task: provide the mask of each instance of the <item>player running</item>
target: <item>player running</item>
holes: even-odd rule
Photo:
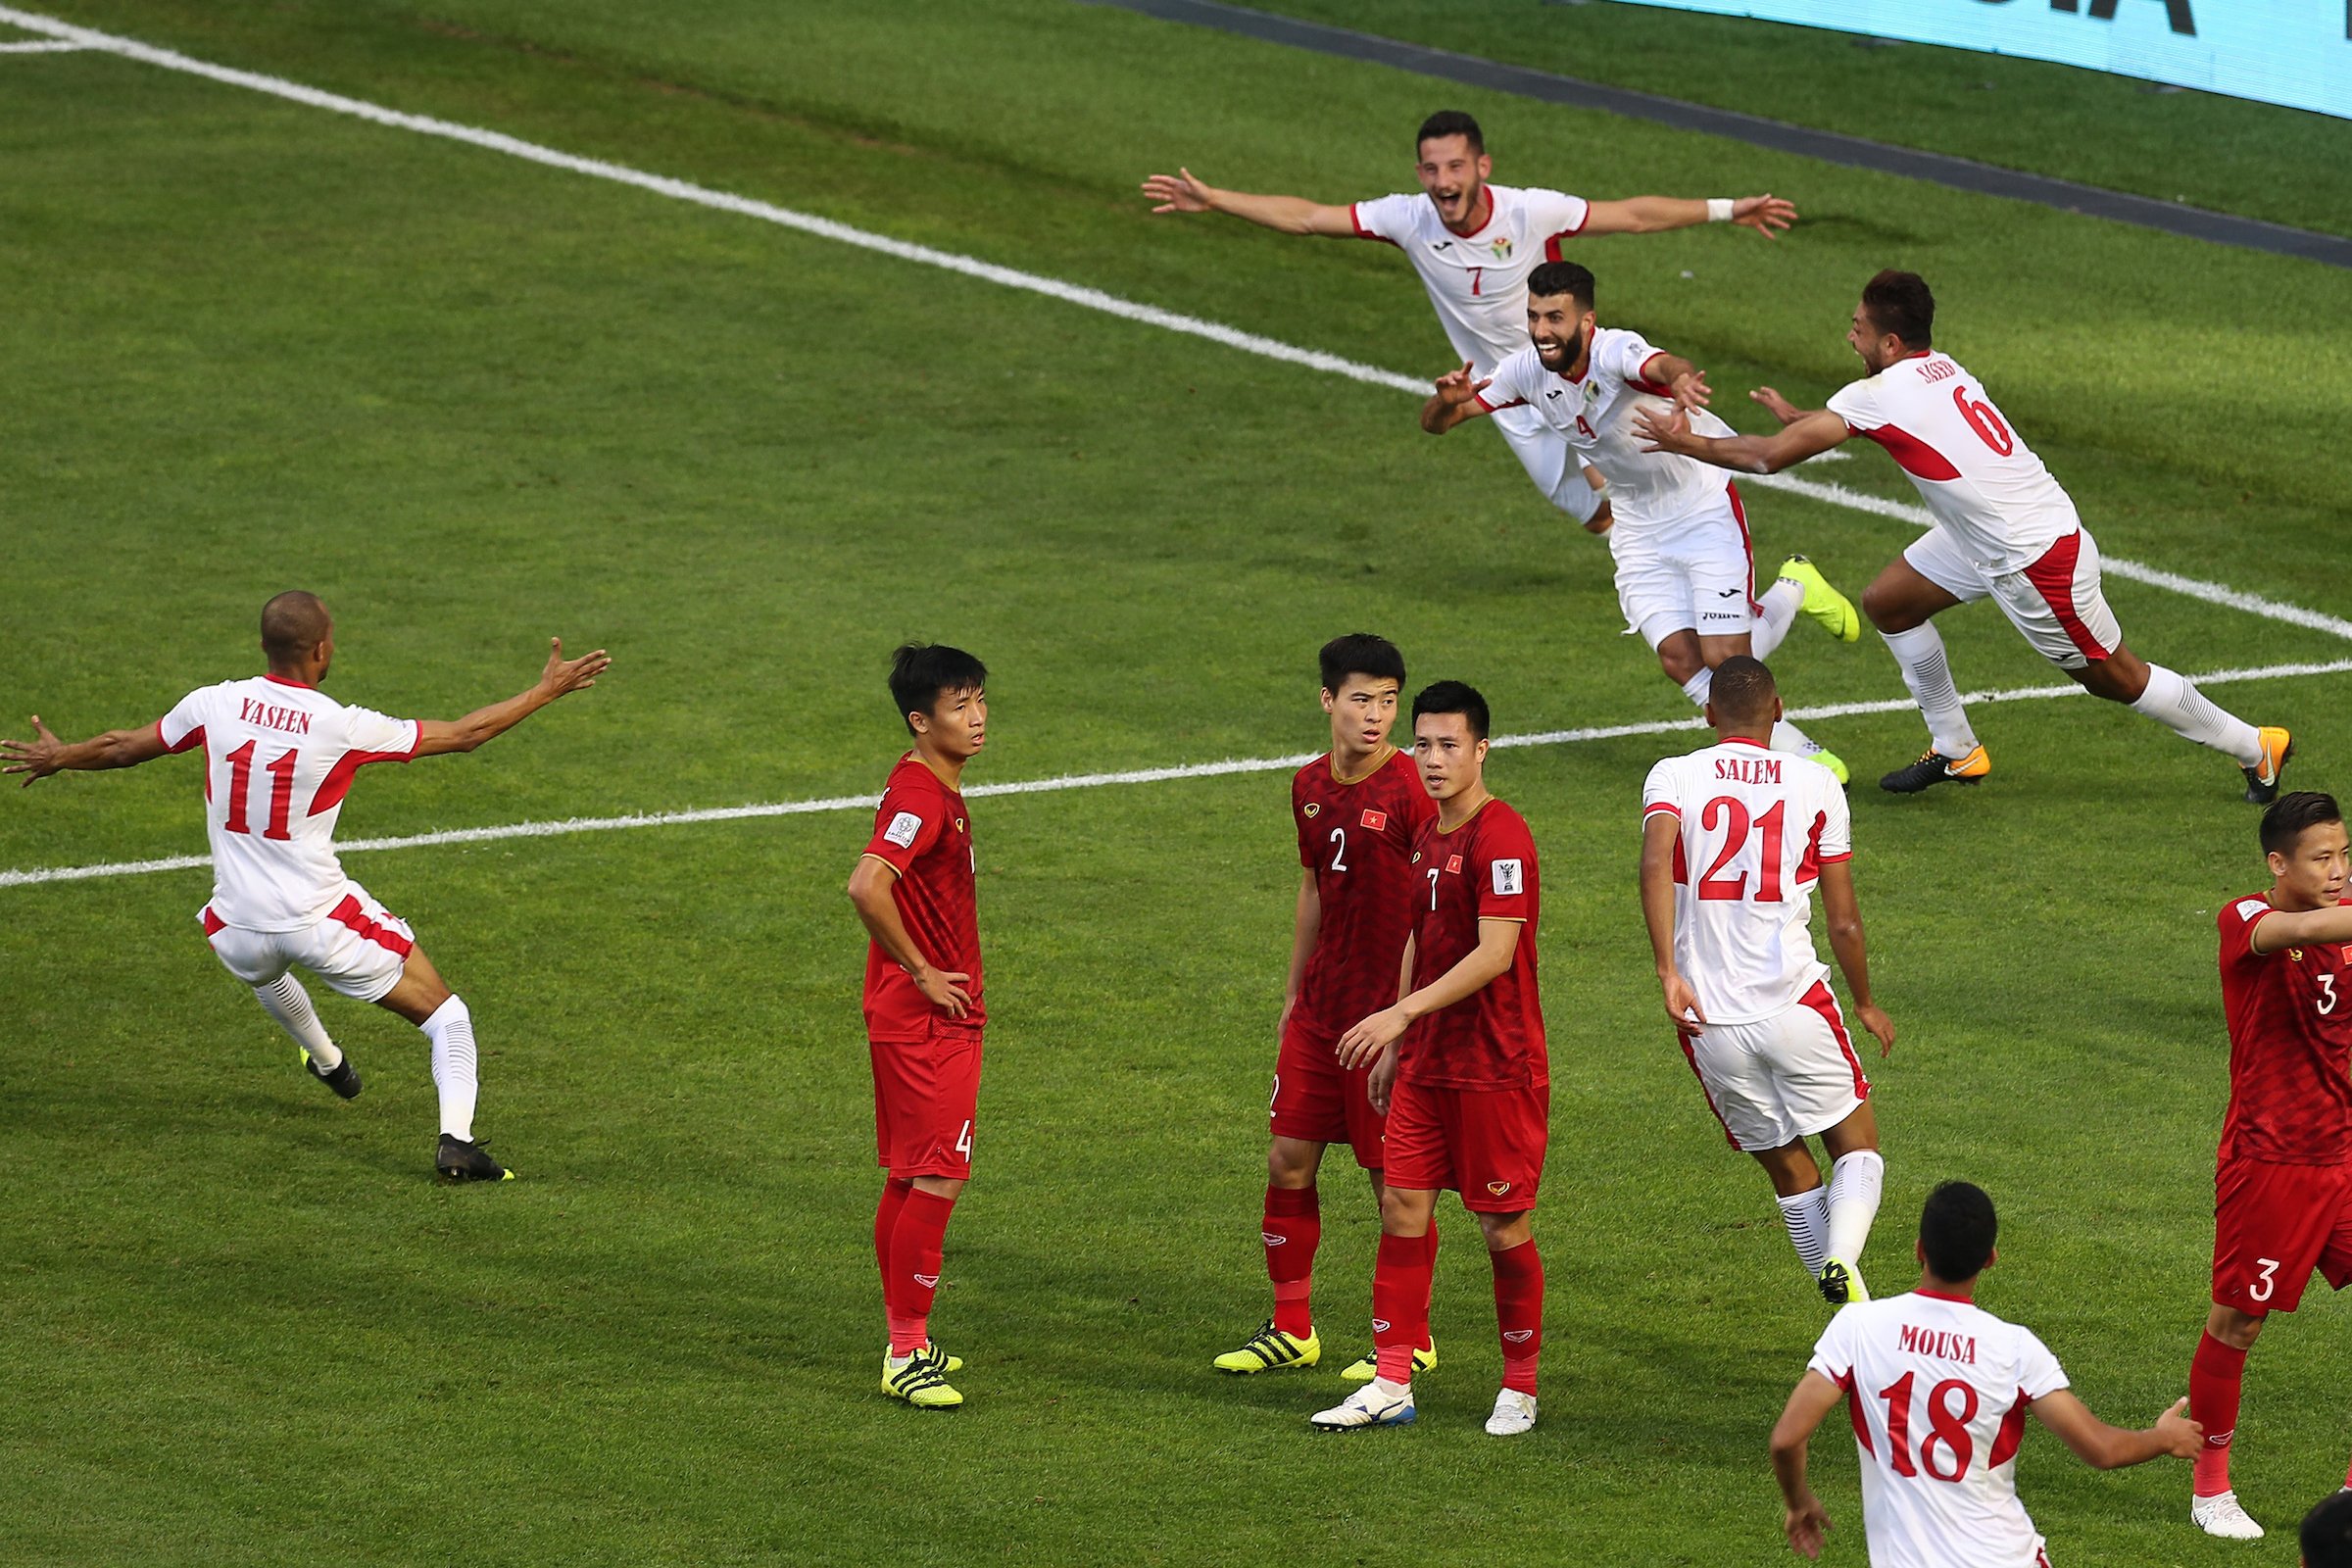
[[[1439,813],[1420,827],[1413,846],[1413,931],[1399,975],[1400,1000],[1351,1026],[1339,1042],[1338,1060],[1350,1071],[1368,1065],[1371,1102],[1387,1115],[1385,1187],[1373,1293],[1376,1377],[1341,1403],[1309,1418],[1321,1430],[1407,1424],[1416,1416],[1411,1382],[1417,1348],[1428,1343],[1435,1244],[1431,1226],[1439,1191],[1452,1188],[1477,1219],[1489,1248],[1505,1375],[1486,1430],[1496,1437],[1522,1434],[1536,1423],[1544,1274],[1530,1227],[1547,1144],[1549,1073],[1536,969],[1541,882],[1535,846],[1524,819],[1484,786],[1490,711],[1482,695],[1460,682],[1443,681],[1424,689],[1412,703],[1416,762]]]
[[[2235,899],[2219,910],[2221,985],[2230,1043],[2230,1094],[2219,1149],[2211,1312],[2191,1363],[2191,1411],[2208,1433],[2194,1472],[2191,1519],[2210,1535],[2250,1541],[2265,1534],[2238,1503],[2228,1474],[2245,1361],[2270,1313],[2294,1311],[2315,1269],[2337,1291],[2352,1283],[2352,908],[2347,902],[2347,833],[2334,798],[2301,790],[2281,796],[2264,813],[2259,836],[2274,882],[2267,892]]]
[[[1527,282],[1526,320],[1530,341],[1482,376],[1470,363],[1439,379],[1419,417],[1425,431],[1441,435],[1470,419],[1529,409],[1609,482],[1618,520],[1608,535],[1625,621],[1654,650],[1663,670],[1703,710],[1714,668],[1733,655],[1769,658],[1801,609],[1840,642],[1858,639],[1860,620],[1852,606],[1801,556],[1790,558],[1765,601],[1755,600],[1752,547],[1740,494],[1719,468],[1647,450],[1632,426],[1634,413],[1666,398],[1688,407],[1699,427],[1732,432],[1702,407],[1709,397],[1703,375],[1689,362],[1654,348],[1638,333],[1597,325],[1593,274],[1578,264],[1555,260],[1534,270]],[[1773,728],[1772,749],[1810,757],[1845,782],[1846,764],[1783,718]]]
[[[1750,392],[1785,427],[1770,437],[1723,435],[1695,428],[1670,411],[1643,410],[1636,420],[1650,448],[1751,473],[1774,473],[1859,435],[1881,444],[1911,479],[1936,523],[1886,566],[1864,594],[1863,609],[1891,650],[1930,731],[1931,747],[1918,760],[1882,777],[1882,789],[1908,795],[1939,782],[1980,783],[1990,771],[1989,758],[1971,726],[1933,617],[1956,605],[1992,597],[2033,648],[2091,693],[2122,704],[2240,764],[2252,804],[2274,801],[2292,742],[2283,726],[2256,727],[2221,710],[2175,670],[2146,662],[2126,647],[2101,586],[2098,550],[2069,497],[1966,369],[1930,346],[1935,300],[1919,275],[1888,270],[1869,280],[1846,338],[1871,374],[1835,394],[1824,411],[1799,411],[1769,386]]]
[[[1641,892],[1667,1014],[1732,1148],[1751,1153],[1770,1179],[1799,1261],[1832,1304],[1869,1299],[1859,1262],[1880,1203],[1885,1174],[1869,1085],[1808,930],[1812,890],[1819,884],[1832,946],[1864,1025],[1888,1055],[1896,1034],[1891,1020],[1871,999],[1863,931],[1850,872],[1850,826],[1845,793],[1823,766],[1765,751],[1782,707],[1770,670],[1754,659],[1733,658],[1719,666],[1705,717],[1719,735],[1716,743],[1655,764],[1644,785]],[[1805,1140],[1818,1135],[1834,1162],[1827,1186]]]
[[[909,644],[895,651],[889,683],[894,704],[915,744],[893,767],[877,808],[874,831],[851,875],[846,891],[870,937],[862,1000],[874,1084],[878,1162],[887,1172],[873,1227],[889,1335],[881,1390],[921,1409],[950,1408],[963,1401],[946,1378],[963,1364],[932,1345],[928,1323],[942,1267],[944,1237],[956,1202],[969,1177],[986,1013],[976,917],[976,856],[959,780],[986,740],[986,666],[959,648]]]
[[[1383,1118],[1367,1095],[1368,1066],[1342,1068],[1334,1050],[1347,1028],[1395,999],[1401,960],[1412,930],[1415,875],[1410,858],[1418,830],[1438,813],[1410,760],[1389,743],[1405,670],[1401,654],[1386,639],[1359,632],[1332,640],[1320,650],[1321,703],[1330,719],[1332,749],[1299,770],[1292,783],[1292,809],[1301,867],[1271,1107],[1272,1139],[1261,1233],[1275,1312],[1244,1346],[1215,1359],[1216,1369],[1236,1375],[1317,1363],[1322,1352],[1311,1310],[1312,1267],[1322,1233],[1316,1173],[1327,1145],[1346,1142],[1370,1177],[1377,1206],[1382,1191]],[[1342,1373],[1349,1381],[1367,1381],[1376,1369],[1368,1356]],[[1435,1367],[1435,1345],[1423,1345],[1414,1360],[1417,1371]]]
[[[1465,113],[1443,112],[1426,119],[1416,134],[1416,172],[1422,189],[1336,207],[1291,196],[1248,194],[1211,187],[1182,169],[1178,175],[1152,174],[1141,186],[1158,214],[1221,212],[1287,234],[1383,241],[1400,248],[1420,277],[1455,354],[1485,374],[1525,344],[1524,279],[1567,238],[1666,231],[1711,221],[1733,221],[1773,239],[1797,219],[1793,205],[1767,194],[1739,199],[1690,200],[1650,196],[1595,202],[1546,189],[1490,184],[1492,167],[1477,121]],[[1541,493],[1594,533],[1611,526],[1606,502],[1559,434],[1529,413],[1513,412],[1494,421]]]
[[[398,719],[336,702],[319,691],[335,655],[332,621],[322,601],[308,592],[288,591],[265,604],[259,628],[269,673],[194,690],[154,724],[64,744],[34,715],[32,742],[0,741],[6,774],[24,774],[26,786],[57,771],[122,768],[201,747],[206,758],[206,818],[216,883],[198,918],[216,956],[296,1042],[307,1071],[346,1101],[363,1092],[357,1067],[327,1035],[293,968],[301,967],[340,994],[382,1006],[417,1026],[429,1042],[441,1125],[434,1165],[442,1177],[456,1181],[512,1179],[471,1132],[478,1092],[476,1041],[467,1004],[450,991],[407,925],[343,872],[332,835],[343,801],[360,766],[473,750],[563,696],[591,687],[612,662],[603,649],[567,662],[557,638],[536,685],[455,721]]]
[[[1841,1397],[1848,1401],[1860,1458],[1866,1541],[1873,1568],[2050,1568],[2043,1542],[2016,1494],[2015,1469],[2028,1410],[2082,1461],[2102,1471],[2196,1452],[2201,1434],[2179,1400],[2148,1429],[2131,1432],[2102,1422],[2072,1392],[2060,1363],[2032,1332],[1981,1310],[1973,1301],[1978,1276],[1995,1260],[1996,1215],[1984,1190],[1957,1180],[1937,1186],[1923,1207],[1916,1251],[1924,1271],[1914,1292],[1851,1305],[1834,1316],[1771,1436],[1772,1462],[1787,1504],[1784,1529],[1796,1553],[1818,1559],[1832,1520],[1805,1479],[1808,1440]]]

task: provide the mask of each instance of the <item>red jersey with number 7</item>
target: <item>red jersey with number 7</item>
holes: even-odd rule
[[[2314,944],[2256,954],[2251,946],[2254,927],[2275,909],[2265,895],[2230,900],[2218,913],[2221,981],[2230,1042],[2230,1097],[2220,1147],[2220,1159],[2248,1158],[2289,1164],[2333,1164],[2352,1161],[2352,951],[2340,944]]]
[[[955,1019],[928,1000],[895,959],[869,939],[863,1002],[869,1039],[882,1043],[927,1039],[935,1022],[977,1028],[985,1024],[981,958],[976,920],[975,858],[965,804],[959,792],[950,788],[912,752],[894,767],[878,807],[874,832],[863,853],[882,861],[898,873],[893,885],[893,900],[915,947],[935,969],[968,975],[959,987],[971,1001],[962,1019]]]
[[[1537,931],[1540,913],[1540,876],[1533,838],[1523,818],[1505,803],[1492,799],[1450,832],[1441,830],[1434,815],[1421,829],[1414,844],[1415,920],[1412,989],[1422,990],[1477,950],[1483,918],[1511,919],[1523,924],[1510,967],[1477,993],[1416,1021],[1398,1044],[1398,1080],[1429,1088],[1485,1091],[1542,1087],[1548,1083],[1547,1052],[1537,976]]]
[[[1335,1041],[1356,1022],[1396,1003],[1403,952],[1414,927],[1412,847],[1421,825],[1435,819],[1436,809],[1408,755],[1388,747],[1353,779],[1341,779],[1328,753],[1301,768],[1293,778],[1292,805],[1300,861],[1313,875],[1320,906],[1320,919],[1292,1015],[1293,1025]]]

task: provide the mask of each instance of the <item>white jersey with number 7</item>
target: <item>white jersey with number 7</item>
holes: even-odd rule
[[[340,704],[310,686],[269,674],[206,687],[186,695],[157,725],[161,741],[172,753],[202,746],[207,754],[207,825],[216,875],[210,910],[225,925],[264,933],[305,930],[320,921],[349,890],[331,840],[341,805],[358,767],[370,762],[411,760],[420,741],[417,723]]]
[[[1825,765],[1740,738],[1732,738],[1654,764],[1643,787],[1643,819],[1670,813],[1677,821],[1675,959],[1710,1024],[1760,1022],[1790,1007],[1829,973],[1813,948],[1809,927],[1811,897],[1823,864],[1850,858],[1850,819],[1844,791]]]
[[[1873,1568],[2048,1568],[2042,1543],[2015,1491],[2015,1465],[2031,1401],[2067,1388],[2070,1382],[2057,1360],[2034,1334],[1955,1297],[1915,1292],[1844,1306],[1818,1341],[1809,1368],[1843,1388],[1860,1452],[1865,1530]]]

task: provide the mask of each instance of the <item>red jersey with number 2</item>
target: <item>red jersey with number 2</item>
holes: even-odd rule
[[[1294,1024],[1334,1040],[1368,1015],[1396,1004],[1403,951],[1413,931],[1414,869],[1410,859],[1416,834],[1437,812],[1409,756],[1394,749],[1350,782],[1338,779],[1328,753],[1306,765],[1293,778],[1293,811],[1301,864],[1313,873],[1321,915],[1292,1016]]]
[[[967,974],[960,986],[971,1002],[962,1019],[953,1019],[925,997],[906,971],[877,944],[870,942],[864,983],[864,1008],[869,1038],[878,1042],[927,1039],[935,1022],[977,1028],[985,1023],[981,959],[976,921],[975,860],[966,808],[960,793],[946,786],[916,755],[909,753],[894,767],[878,808],[874,832],[863,853],[886,862],[897,872],[892,895],[913,944],[935,969]]]
[[[2219,913],[2221,982],[2230,1041],[2230,1099],[2220,1147],[2221,1159],[2247,1158],[2293,1164],[2334,1164],[2352,1160],[2352,955],[2343,944],[2316,944],[2256,954],[2251,944],[2254,926],[2275,910],[2266,896],[2246,896],[2226,904]]]
[[[1481,1091],[1542,1087],[1548,1084],[1547,1053],[1538,986],[1537,933],[1540,911],[1540,876],[1533,838],[1522,816],[1500,800],[1491,800],[1466,822],[1446,833],[1433,817],[1420,829],[1414,847],[1416,915],[1412,990],[1422,989],[1450,970],[1478,948],[1482,918],[1503,918],[1523,922],[1510,968],[1472,996],[1417,1020],[1399,1043],[1398,1078],[1423,1087]]]

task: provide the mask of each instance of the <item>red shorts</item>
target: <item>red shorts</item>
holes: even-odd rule
[[[926,1176],[965,1179],[970,1173],[974,1119],[982,1057],[982,1031],[948,1023],[934,1023],[927,1038],[917,1041],[869,1041],[874,1081],[878,1163],[900,1179]]]
[[[2304,1165],[2241,1158],[2224,1161],[2218,1171],[2212,1300],[2250,1314],[2294,1310],[2315,1268],[2338,1291],[2352,1281],[2352,1165]]]
[[[1414,1191],[1455,1190],[1470,1211],[1515,1213],[1535,1207],[1547,1145],[1549,1086],[1496,1090],[1469,1090],[1424,1087],[1399,1081],[1394,1090],[1386,1127],[1387,1164],[1384,1179],[1392,1187]]]
[[[1324,1144],[1348,1143],[1361,1169],[1382,1170],[1384,1118],[1371,1104],[1367,1088],[1369,1066],[1350,1070],[1340,1065],[1334,1051],[1338,1037],[1295,1016],[1283,1031],[1271,1098],[1271,1129],[1274,1136]]]

